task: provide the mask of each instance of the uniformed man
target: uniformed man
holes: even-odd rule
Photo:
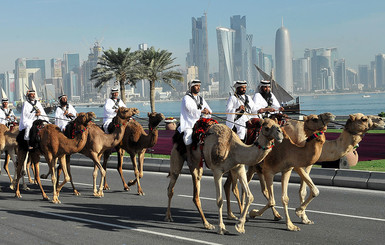
[[[69,103],[68,104],[68,99],[67,95],[64,94],[58,97],[59,102],[59,106],[56,108],[55,117],[55,124],[62,130],[60,131],[64,131],[65,128],[69,121],[75,119],[77,112],[75,108]]]
[[[245,139],[246,133],[246,122],[252,118],[257,117],[257,115],[246,115],[249,114],[257,114],[257,109],[255,103],[249,95],[246,95],[247,85],[247,81],[237,81],[234,83],[235,93],[230,96],[227,102],[226,110],[227,114],[227,118],[226,125],[235,131],[239,137],[242,141]]]
[[[261,80],[260,83],[259,87],[258,92],[254,95],[253,100],[256,105],[258,112],[263,114],[263,117],[269,117],[270,114],[274,114],[280,111],[283,111],[283,107],[281,107],[278,101],[275,96],[271,91],[271,82],[266,80]]]
[[[26,95],[27,99],[24,103],[23,106],[21,115],[20,120],[19,131],[21,131],[25,129],[25,133],[24,138],[29,144],[29,133],[34,121],[38,119],[49,121],[49,120],[40,102],[35,99],[35,91],[33,90],[29,90]]]
[[[111,89],[111,93],[110,98],[107,99],[104,106],[103,128],[106,133],[108,133],[108,126],[112,121],[112,119],[116,116],[118,108],[121,107],[126,107],[126,106],[123,101],[119,98],[118,99],[119,93],[119,91],[117,87],[115,87]]]
[[[10,124],[17,121],[17,118],[14,113],[13,110],[8,107],[9,102],[8,98],[2,98],[2,104],[0,112],[0,122],[1,124],[5,124],[8,128]]]
[[[180,126],[178,130],[180,133],[184,132],[183,140],[186,146],[187,150],[187,160],[190,165],[192,163],[191,158],[191,150],[193,127],[196,122],[202,115],[210,117],[212,111],[205,99],[198,95],[200,91],[201,81],[196,79],[189,82],[189,89],[186,93],[182,100],[181,107],[180,122]]]

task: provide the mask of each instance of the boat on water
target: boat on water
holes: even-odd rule
[[[292,96],[274,80],[272,75],[269,75],[256,65],[254,65],[265,81],[266,80],[271,81],[271,90],[284,109],[284,113],[289,114],[299,114],[300,112],[300,104],[299,97],[295,98]],[[293,101],[295,102],[290,102]]]
[[[363,98],[368,98],[372,96],[369,95],[362,95]]]

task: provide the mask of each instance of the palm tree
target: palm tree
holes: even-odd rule
[[[111,49],[104,51],[98,62],[98,67],[92,70],[91,80],[97,80],[93,87],[101,89],[105,84],[111,80],[115,79],[115,83],[119,84],[121,97],[124,103],[126,102],[125,88],[125,84],[135,85],[135,84],[138,79],[139,74],[138,51],[132,52],[131,53],[130,48],[126,48],[123,52],[121,48],[118,48],[117,52]]]
[[[155,82],[158,81],[165,82],[173,88],[172,81],[175,80],[182,82],[183,80],[183,75],[179,72],[172,69],[180,65],[173,65],[175,58],[172,58],[172,53],[165,50],[157,50],[153,47],[149,48],[149,49],[141,51],[140,60],[141,66],[142,79],[147,79],[150,83],[150,100],[151,112],[155,112]]]

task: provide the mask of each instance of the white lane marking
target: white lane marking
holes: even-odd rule
[[[112,227],[140,232],[159,236],[176,239],[180,240],[185,241],[201,244],[215,245],[219,245],[219,243],[215,243],[202,240],[195,239],[179,236],[163,233],[147,230],[132,227],[128,226],[124,226],[110,223],[103,222],[87,219],[71,216],[49,212],[37,211],[37,212],[48,215],[55,216],[63,218],[90,223]]]
[[[343,214],[328,212],[321,211],[309,210],[307,208],[306,212],[316,213],[337,216],[347,217],[361,219],[369,220],[380,221],[385,222],[385,219],[369,217],[353,215],[345,214]],[[216,201],[216,199],[215,198],[199,197],[204,200]],[[266,204],[262,204],[252,203],[251,205],[264,207],[265,205]],[[193,198],[193,196],[185,195],[179,195],[177,196],[188,198]],[[274,206],[277,208],[283,209],[283,207],[279,206]],[[287,208],[290,210],[295,210],[295,208]],[[230,201],[233,203],[238,203],[235,201]]]

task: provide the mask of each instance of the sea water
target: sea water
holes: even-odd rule
[[[385,93],[368,93],[364,94],[339,94],[317,95],[300,96],[300,103],[301,113],[306,114],[318,114],[326,112],[330,112],[338,116],[343,116],[359,112],[368,115],[377,115],[382,112],[385,112]],[[167,117],[180,117],[181,101],[156,101],[155,108],[157,112],[162,112]],[[225,113],[227,99],[211,99],[207,101],[213,112],[221,113]],[[151,111],[150,106],[148,102],[126,102],[127,107],[137,107],[140,111],[140,117],[147,117],[147,112]],[[93,111],[99,117],[103,117],[103,107],[97,106],[75,106],[75,109],[79,112],[84,112]]]

